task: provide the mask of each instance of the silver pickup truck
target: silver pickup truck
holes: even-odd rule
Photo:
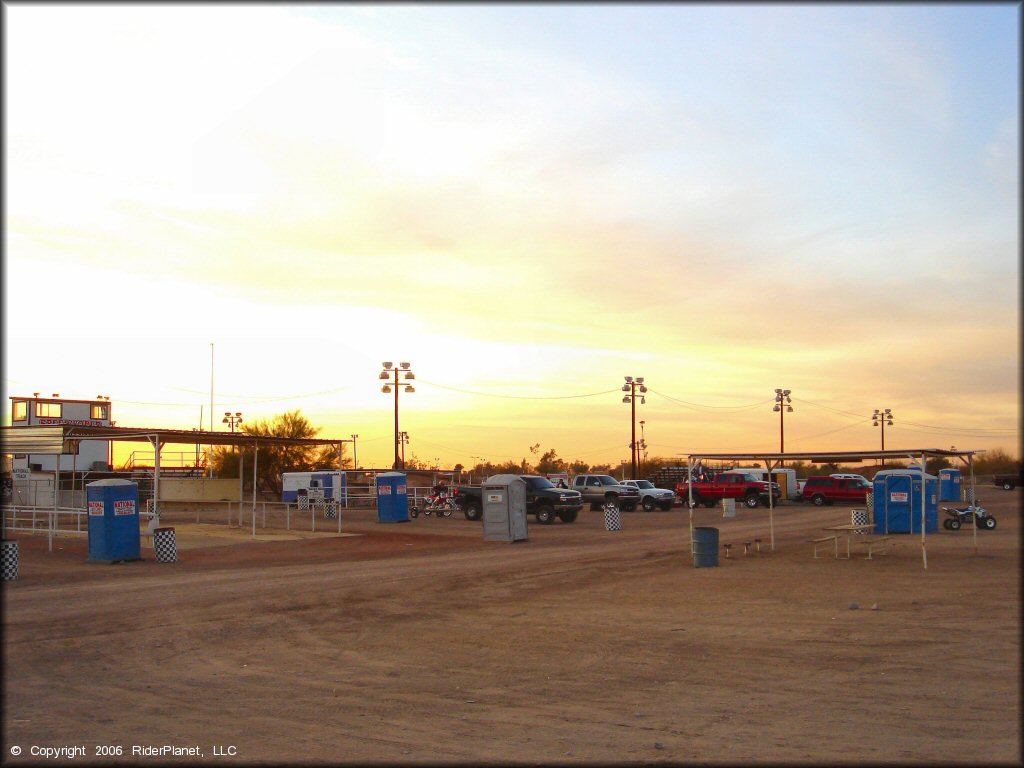
[[[583,502],[591,504],[591,510],[597,510],[607,503],[614,503],[624,511],[631,511],[635,510],[640,501],[640,494],[637,488],[620,484],[613,476],[601,474],[575,475],[569,488],[581,492]]]

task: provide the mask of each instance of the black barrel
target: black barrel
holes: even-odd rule
[[[693,553],[694,567],[718,567],[719,529],[712,527],[694,527],[693,532]]]

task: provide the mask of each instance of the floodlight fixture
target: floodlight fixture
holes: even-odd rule
[[[400,362],[400,365],[401,369],[405,370],[409,369],[411,363],[407,362]]]
[[[389,370],[393,367],[393,363],[391,362],[383,362],[383,367],[388,370]]]

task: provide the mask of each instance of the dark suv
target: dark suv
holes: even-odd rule
[[[871,491],[871,484],[863,480],[852,478],[840,478],[828,476],[814,476],[808,478],[803,489],[803,498],[818,506],[832,504],[836,502],[862,504],[866,503],[866,494]]]

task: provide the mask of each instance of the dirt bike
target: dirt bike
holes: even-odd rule
[[[425,517],[435,513],[438,518],[443,517],[450,517],[452,512],[460,510],[453,496],[443,496],[441,497],[428,497],[425,499],[426,503],[422,508],[415,506],[411,508],[410,513],[413,518],[417,517],[422,513]]]

